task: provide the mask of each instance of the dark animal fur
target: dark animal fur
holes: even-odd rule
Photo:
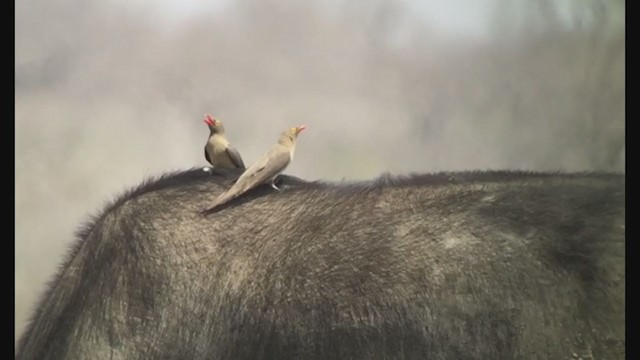
[[[117,199],[78,233],[80,239],[46,292],[19,343],[17,359],[519,359],[624,358],[624,254],[624,174],[560,174],[512,172],[465,172],[397,177],[384,175],[372,181],[347,183],[309,182],[284,176],[282,193],[264,185],[246,194],[232,206],[203,218],[200,211],[239,176],[238,170],[205,172],[200,169],[166,175],[146,182]]]

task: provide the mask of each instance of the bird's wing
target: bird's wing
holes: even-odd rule
[[[245,168],[245,166],[240,154],[235,148],[230,145],[226,147],[226,152],[234,166],[238,168]]]
[[[244,178],[243,180],[251,187],[262,183],[274,177],[286,168],[290,161],[290,152],[283,146],[278,145],[273,148],[243,174]]]
[[[206,147],[205,145],[204,152],[205,158],[212,166],[213,164],[210,158],[209,157]]]
[[[266,181],[274,177],[286,168],[290,161],[290,154],[289,149],[280,145],[276,145],[248,168],[243,173],[233,185],[226,191],[217,197],[209,209],[212,209],[229,201],[239,196]]]
[[[288,150],[283,148],[280,146],[276,146],[253,164],[240,176],[236,182],[227,192],[234,197],[238,196],[252,188],[265,182],[277,175],[280,172],[287,166],[290,160],[290,154]]]

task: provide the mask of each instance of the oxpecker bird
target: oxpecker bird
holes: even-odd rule
[[[206,123],[210,130],[210,134],[204,149],[206,160],[215,168],[245,168],[245,166],[239,152],[235,148],[231,146],[225,135],[225,129],[222,121],[216,119],[206,113],[203,121]]]
[[[253,188],[261,184],[269,182],[274,189],[281,190],[273,183],[276,177],[285,170],[293,158],[297,136],[307,127],[301,126],[290,128],[282,132],[277,143],[257,161],[248,168],[229,189],[216,198],[208,210],[212,210],[216,207],[221,205],[239,196]]]

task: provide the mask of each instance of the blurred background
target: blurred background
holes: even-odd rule
[[[202,152],[209,131],[201,119],[206,111],[224,121],[230,138],[248,165],[272,145],[283,128],[304,123],[309,127],[299,138],[295,160],[286,172],[312,180],[367,179],[381,174],[473,169],[523,169],[545,171],[603,170],[624,172],[625,81],[624,0],[450,0],[446,1],[314,0],[157,1],[153,0],[23,0],[15,2],[16,36],[15,95],[16,123],[16,174],[15,335],[17,339],[46,284],[60,264],[79,225],[113,197],[147,177],[169,171],[207,165]]]

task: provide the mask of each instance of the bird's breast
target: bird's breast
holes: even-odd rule
[[[296,145],[292,146],[289,152],[290,152],[290,162],[293,161],[294,155],[295,146]]]

